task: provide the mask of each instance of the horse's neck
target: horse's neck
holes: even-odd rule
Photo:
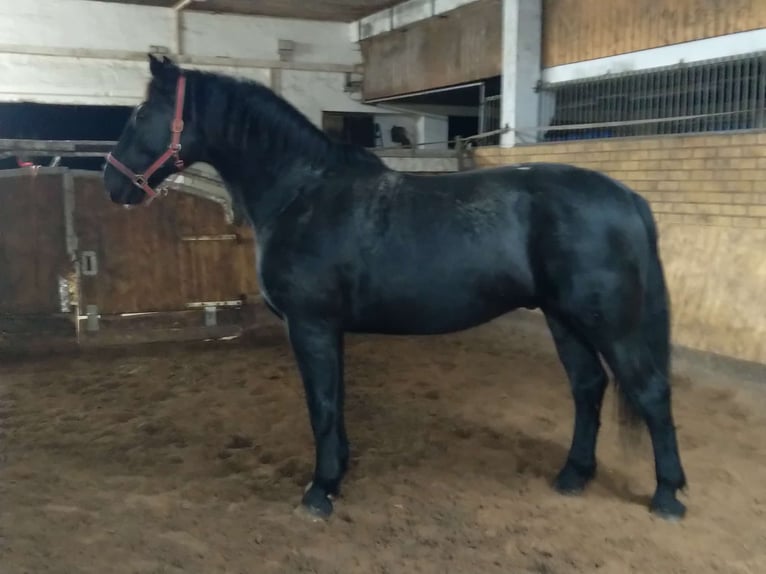
[[[356,161],[352,153],[340,144],[332,141],[306,121],[306,126],[295,125],[289,121],[283,126],[275,125],[270,118],[258,117],[258,110],[252,110],[249,117],[241,117],[235,122],[224,116],[215,114],[204,119],[206,146],[205,161],[213,166],[224,180],[233,201],[238,202],[256,226],[268,224],[271,218],[284,209],[304,189],[321,186],[321,181],[327,168],[335,168],[339,164]],[[249,130],[273,130],[277,135],[273,138],[263,138]],[[218,105],[221,114],[239,106]],[[236,97],[232,94],[223,97]]]
[[[312,179],[321,179],[321,170],[310,169],[298,152],[294,157],[282,158],[275,162],[268,152],[252,148],[238,148],[224,144],[211,146],[205,161],[214,167],[221,177],[234,205],[247,214],[249,219],[256,229],[268,226],[276,215],[284,209],[295,197],[301,188],[311,184]]]

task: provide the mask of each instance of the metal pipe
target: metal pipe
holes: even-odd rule
[[[196,0],[179,0],[177,3],[172,6],[172,9],[177,12],[180,12],[193,2]]]
[[[486,87],[484,82],[482,82],[479,88],[480,92],[479,115],[478,128],[478,132],[480,133],[484,132],[486,123],[486,116],[485,118],[486,110]]]
[[[180,0],[171,7],[174,12],[174,35],[176,54],[181,55],[184,53],[183,35],[183,18],[182,11],[192,3],[195,2],[203,2],[207,0]]]
[[[173,14],[173,34],[174,52],[180,56],[184,53],[182,12],[193,0],[181,0],[172,6]]]
[[[404,99],[448,91],[478,87],[484,85],[483,82],[472,82],[465,84],[431,89],[390,96],[369,99],[364,101],[365,104],[373,104],[387,101]]]

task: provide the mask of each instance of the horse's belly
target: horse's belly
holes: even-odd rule
[[[531,295],[518,288],[508,288],[498,293],[489,293],[467,288],[453,288],[449,285],[437,285],[420,292],[380,293],[353,302],[347,327],[348,331],[394,334],[433,334],[460,331],[480,325],[519,307],[535,307]]]
[[[512,307],[504,310],[490,313],[473,314],[468,316],[443,315],[439,316],[427,315],[411,315],[407,317],[399,317],[391,314],[384,316],[365,316],[354,320],[347,325],[345,330],[349,332],[401,335],[420,335],[452,333],[468,329],[485,323],[513,309]]]

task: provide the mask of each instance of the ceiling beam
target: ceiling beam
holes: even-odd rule
[[[310,20],[351,23],[361,18],[402,2],[404,0],[190,0],[186,2],[182,0],[99,0],[107,2],[161,7],[171,9],[183,2],[189,11],[199,11],[223,14],[258,16],[277,18],[294,18]]]
[[[360,73],[362,69],[362,64],[339,64],[331,63],[269,60],[229,57],[180,55],[176,53],[166,54],[180,64],[188,64],[194,66],[216,66],[242,68],[283,69],[306,71],[316,71],[346,73]],[[49,57],[146,62],[147,52],[136,52],[132,51],[82,48],[48,48],[37,46],[9,45],[0,44],[0,54],[7,54]]]

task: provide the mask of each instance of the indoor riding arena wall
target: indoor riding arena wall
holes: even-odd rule
[[[756,363],[766,363],[766,288],[766,257],[766,190],[763,184],[766,173],[766,133],[738,134],[715,134],[566,142],[508,148],[476,148],[475,157],[476,167],[482,167],[533,161],[563,162],[602,171],[626,184],[649,200],[659,225],[661,254],[664,262],[671,296],[674,345]]]

